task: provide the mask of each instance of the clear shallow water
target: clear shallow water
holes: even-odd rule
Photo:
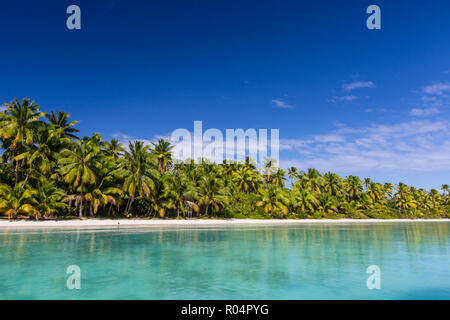
[[[174,228],[164,230],[158,227],[82,230],[0,230],[0,299],[450,299],[450,255],[448,251],[450,222],[427,222],[423,223],[320,224],[287,226]],[[366,285],[368,265],[378,265],[381,269],[381,290],[369,290]],[[81,290],[68,290],[66,268],[75,264],[81,267]]]

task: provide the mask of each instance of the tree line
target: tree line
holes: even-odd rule
[[[46,113],[40,111],[38,105],[28,99],[18,100],[5,104],[5,110],[0,113],[0,140],[2,152],[0,160],[0,211],[10,219],[28,217],[37,219],[48,218],[94,217],[167,217],[176,218],[199,217],[276,218],[418,218],[450,217],[450,193],[448,184],[442,185],[441,191],[418,189],[404,184],[380,183],[350,175],[344,178],[335,173],[329,172],[323,174],[312,168],[302,171],[294,167],[287,169],[275,168],[269,158],[259,171],[255,163],[249,158],[242,162],[226,160],[218,165],[205,159],[176,161],[172,158],[172,144],[162,139],[149,146],[140,141],[130,141],[127,147],[115,139],[104,141],[101,135],[96,133],[89,137],[79,138],[75,127],[78,121],[69,121],[69,114],[62,111]]]

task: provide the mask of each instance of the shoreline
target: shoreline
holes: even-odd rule
[[[36,221],[23,220],[13,221],[0,221],[0,229],[21,228],[65,228],[84,227],[88,228],[93,227],[107,228],[120,226],[129,227],[137,227],[190,226],[194,227],[203,226],[235,226],[239,225],[246,226],[264,226],[308,224],[328,224],[351,223],[355,224],[360,223],[381,223],[404,222],[450,222],[450,219],[444,218],[442,219],[303,219],[299,220],[293,219],[278,220],[272,219],[199,219],[179,220],[175,219],[167,220],[160,220],[154,219],[150,220],[140,219],[119,219],[115,220],[101,219],[71,220],[58,220]]]

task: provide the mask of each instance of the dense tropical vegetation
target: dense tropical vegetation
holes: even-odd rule
[[[161,139],[150,147],[139,141],[129,142],[129,146],[124,146],[116,140],[104,141],[99,134],[81,138],[77,137],[76,121],[69,121],[69,114],[61,111],[48,114],[39,111],[39,106],[27,99],[16,100],[6,105],[6,109],[0,113],[0,139],[2,151],[0,162],[0,212],[10,219],[21,217],[44,218],[58,217],[63,218],[78,217],[180,217],[293,218],[413,218],[450,217],[450,190],[447,184],[442,185],[442,191],[418,189],[403,184],[379,183],[352,175],[345,178],[330,172],[323,174],[313,168],[302,172],[293,166],[287,170],[272,168],[270,159],[260,171],[250,159],[242,163],[227,161],[217,165],[206,160],[177,162],[173,160],[170,142]]]

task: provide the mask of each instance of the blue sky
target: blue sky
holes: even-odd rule
[[[193,129],[193,120],[203,120],[203,128],[276,128],[280,130],[281,166],[297,165],[300,169],[315,167],[323,171],[332,170],[344,175],[352,173],[382,181],[404,182],[420,187],[437,187],[450,181],[450,1],[329,1],[204,1],[44,0],[40,1],[2,0],[0,7],[0,36],[2,43],[0,54],[0,101],[7,102],[14,98],[29,97],[38,102],[43,111],[61,109],[71,113],[83,135],[99,132],[107,139],[114,137],[151,140],[168,134],[177,128]],[[66,29],[66,8],[73,3],[81,7],[82,30]],[[381,7],[382,30],[366,29],[366,9],[371,3]]]

